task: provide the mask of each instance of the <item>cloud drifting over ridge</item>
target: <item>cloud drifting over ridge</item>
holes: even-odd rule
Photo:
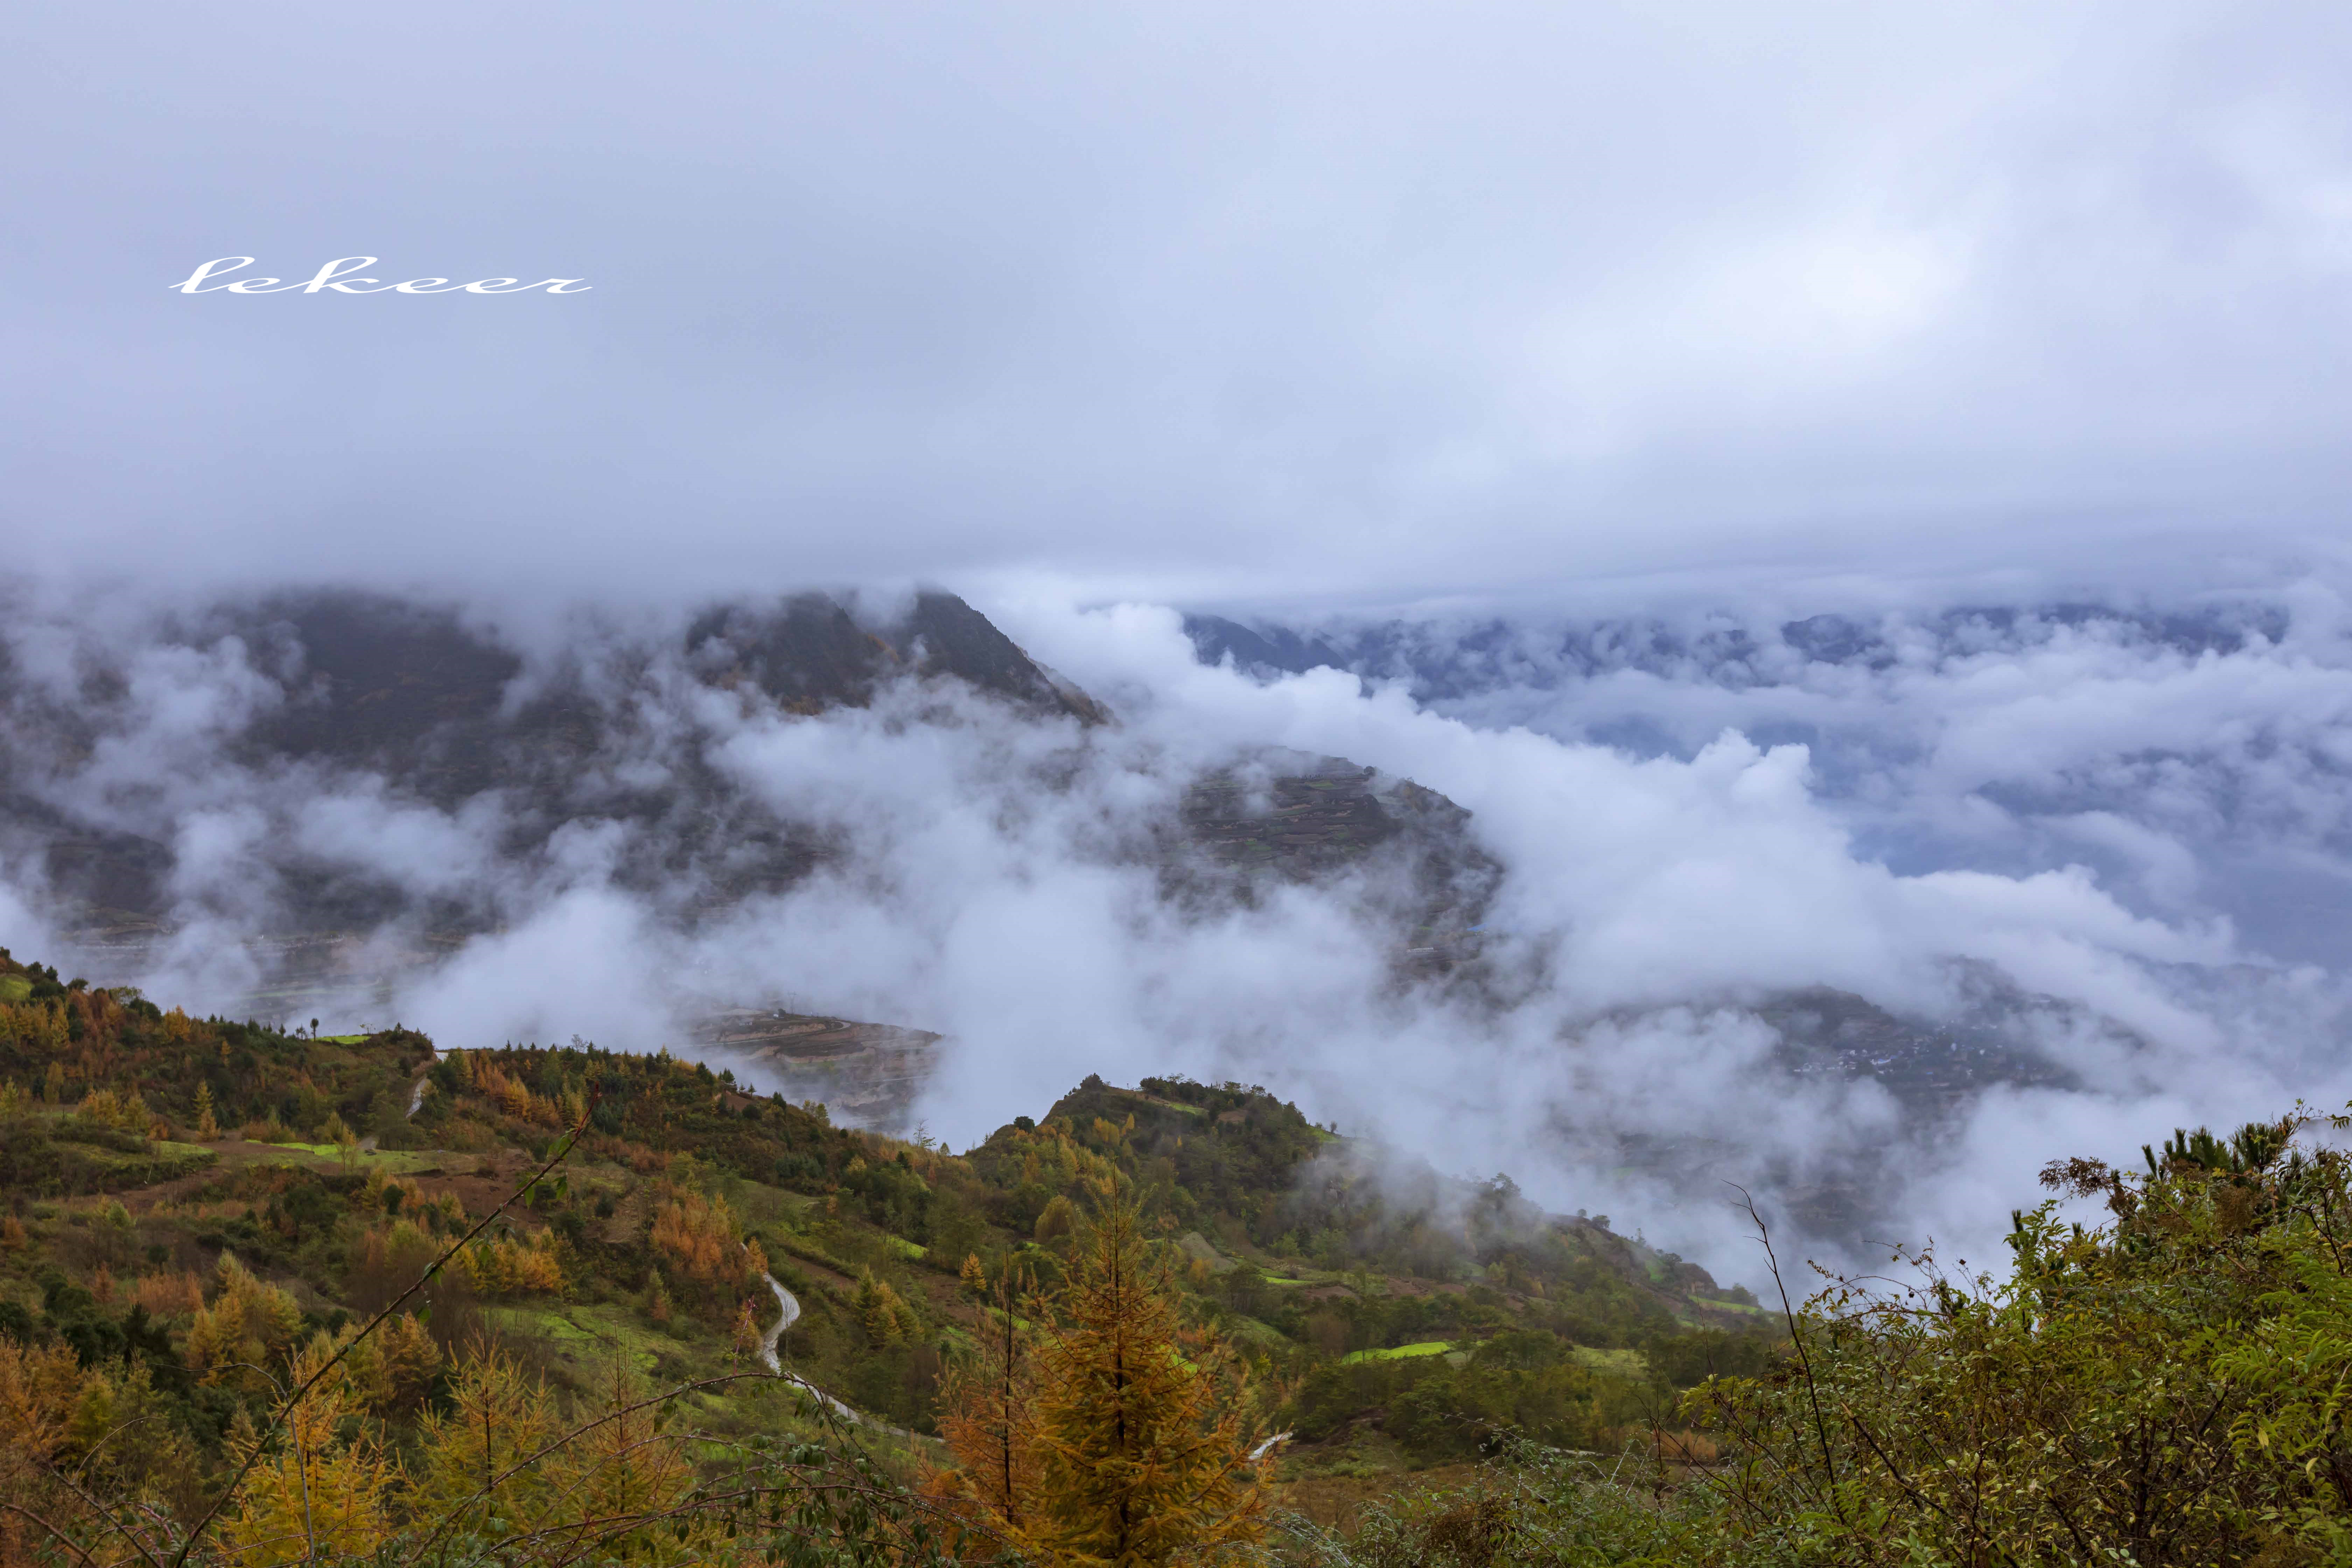
[[[2228,917],[2239,844],[2263,843],[2340,878],[2346,835],[2329,809],[2343,721],[2321,700],[2352,668],[2352,647],[2313,593],[2277,632],[2192,656],[2122,621],[1881,625],[1895,660],[1809,658],[1761,626],[1745,684],[1699,663],[1570,673],[1432,706],[1331,669],[1265,682],[1197,663],[1173,611],[1146,605],[996,606],[1023,644],[1118,709],[1115,730],[1024,721],[950,687],[899,686],[871,708],[803,718],[654,670],[629,692],[644,720],[614,765],[662,790],[704,765],[820,832],[833,854],[789,889],[716,902],[697,865],[649,883],[626,870],[645,825],[587,813],[517,850],[530,802],[480,795],[451,806],[404,797],[366,771],[273,766],[241,754],[218,715],[272,710],[267,655],[226,640],[102,650],[128,670],[103,744],[52,776],[49,792],[177,844],[181,933],[156,957],[158,994],[236,992],[258,973],[235,939],[268,929],[285,880],[330,861],[398,883],[377,942],[410,942],[430,900],[485,912],[489,926],[442,966],[406,973],[392,1009],[453,1045],[583,1033],[614,1046],[653,1046],[698,1001],[771,998],[946,1032],[954,1043],[925,1114],[957,1142],[1042,1105],[1087,1072],[1235,1074],[1299,1096],[1314,1113],[1396,1139],[1457,1170],[1509,1169],[1554,1205],[1604,1208],[1715,1262],[1735,1258],[1721,1215],[1627,1164],[1627,1145],[1686,1147],[1694,1168],[1793,1191],[1899,1152],[1914,1180],[1889,1202],[1895,1225],[1943,1231],[2023,1197],[2042,1159],[2078,1149],[2116,1155],[2176,1122],[2224,1122],[2347,1093],[2340,970],[2271,958]],[[1396,984],[1377,886],[1283,889],[1256,909],[1186,909],[1163,900],[1148,860],[1151,832],[1197,771],[1261,746],[1347,756],[1452,795],[1507,873],[1488,916],[1497,983],[1479,995]],[[1904,1015],[1958,1016],[1985,972],[2047,998],[2011,1022],[2084,1087],[1993,1092],[1957,1126],[1923,1127],[1873,1082],[1790,1076],[1753,1000],[1786,989],[1833,985]],[[2050,699],[2094,677],[2138,696],[2105,729]],[[2303,792],[2291,833],[2247,770],[2268,768]],[[1589,739],[1637,709],[1661,742],[1643,751]],[[1814,741],[1757,739],[1799,714]],[[2224,702],[2238,728],[2178,722]],[[1513,702],[1556,733],[1495,721]],[[1873,847],[1906,833],[1905,864]]]

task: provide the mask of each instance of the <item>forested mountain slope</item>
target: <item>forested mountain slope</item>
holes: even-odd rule
[[[770,1270],[804,1307],[782,1347],[793,1370],[861,1412],[915,1434],[906,1463],[921,1460],[945,1364],[969,1351],[979,1311],[970,1275],[1056,1287],[1106,1181],[1128,1185],[1192,1318],[1223,1333],[1245,1363],[1262,1432],[1294,1431],[1288,1473],[1383,1473],[1472,1456],[1507,1427],[1582,1447],[1616,1441],[1710,1369],[1761,1364],[1769,1325],[1748,1298],[1591,1220],[1544,1215],[1504,1180],[1464,1184],[1334,1134],[1259,1089],[1153,1078],[1128,1089],[1093,1079],[963,1154],[833,1125],[824,1108],[751,1095],[704,1066],[577,1046],[439,1053],[414,1032],[324,1039],[184,1013],[0,960],[0,1330],[24,1347],[68,1346],[79,1379],[109,1378],[158,1424],[157,1442],[120,1461],[160,1485],[168,1461],[192,1488],[226,1464],[239,1423],[265,1415],[270,1382],[227,1373],[227,1357],[282,1370],[316,1332],[330,1334],[392,1302],[439,1248],[488,1215],[576,1128],[567,1157],[411,1301],[401,1356],[368,1412],[394,1452],[421,1456],[471,1343],[490,1344],[566,1398],[585,1399],[610,1375],[681,1382],[737,1368],[775,1312],[761,1278]],[[720,1399],[711,1421],[753,1420]]]
[[[1785,1315],[1588,1219],[1543,1215],[1507,1180],[1453,1181],[1311,1122],[1257,1089],[1154,1078],[1127,1089],[1093,1079],[962,1153],[834,1126],[823,1107],[752,1095],[702,1066],[575,1045],[442,1052],[413,1032],[323,1038],[184,1014],[0,955],[0,1468],[11,1489],[0,1552],[30,1563],[61,1546],[112,1564],[183,1542],[206,1563],[267,1564],[449,1545],[462,1561],[767,1560],[783,1540],[812,1563],[1006,1559],[1115,1523],[1053,1472],[1050,1443],[1086,1416],[1083,1331],[1109,1265],[1138,1271],[1108,1310],[1160,1334],[1146,1369],[1171,1389],[1222,1389],[1213,1409],[1178,1402],[1160,1440],[1222,1444],[1222,1513],[1162,1541],[1254,1541],[1301,1566],[1431,1562],[1771,1565],[1963,1561],[2322,1563],[2344,1561],[2347,1163],[2305,1117],[2149,1147],[2145,1174],[2080,1159],[2052,1163],[2044,1183],[2108,1216],[2070,1226],[2053,1203],[2015,1216],[2007,1276],[1910,1259],[1911,1279],[1843,1281]],[[1006,1509],[985,1463],[1001,1429]]]

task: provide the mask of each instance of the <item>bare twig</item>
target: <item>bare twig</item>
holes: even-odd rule
[[[1769,1229],[1748,1190],[1735,1184],[1726,1183],[1738,1192],[1747,1213],[1758,1229],[1759,1241],[1768,1254],[1768,1263],[1805,1381],[1809,1403],[1824,1461],[1828,1500],[1842,1524],[1849,1525],[1837,1489],[1836,1468],[1819,1398],[1818,1385],[1803,1335],[1800,1330],[1769,1233]]]
[[[74,1552],[85,1565],[94,1565],[89,1552],[40,1515],[19,1504],[0,1500],[0,1506],[34,1521],[53,1537]]]
[[[49,1472],[50,1478],[71,1491],[95,1514],[106,1520],[113,1532],[122,1535],[153,1568],[160,1568],[154,1556],[129,1528],[114,1516],[113,1511],[101,1504],[87,1491],[60,1471],[51,1468]]]

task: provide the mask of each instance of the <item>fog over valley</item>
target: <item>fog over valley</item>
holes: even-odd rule
[[[1092,1075],[1264,1082],[1318,1118],[1473,1176],[1506,1170],[1548,1207],[1602,1213],[1735,1279],[1752,1271],[1723,1184],[1749,1188],[1820,1257],[1930,1233],[1973,1246],[2057,1150],[2126,1156],[2157,1127],[2240,1120],[2352,1092],[2341,1049],[2351,647],[2334,587],[2314,576],[2274,592],[2148,602],[1842,608],[1789,620],[1726,605],[1689,615],[1292,616],[1009,596],[978,608],[942,590],[754,595],[666,610],[590,605],[506,622],[486,605],[334,590],[20,605],[5,638],[5,943],[192,1006],[342,1029],[406,1024],[449,1046],[570,1038],[697,1056],[860,1121],[965,1144]]]

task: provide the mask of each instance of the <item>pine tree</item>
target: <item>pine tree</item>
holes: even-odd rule
[[[961,1288],[976,1296],[985,1291],[987,1285],[985,1272],[976,1252],[970,1252],[961,1267],[960,1282]]]
[[[1147,1257],[1137,1205],[1125,1181],[1113,1181],[1059,1304],[1066,1325],[1040,1348],[1035,1365],[1034,1435],[1039,1480],[1029,1539],[1060,1562],[1127,1565],[1167,1563],[1211,1548],[1255,1542],[1263,1535],[1265,1494],[1220,1348],[1204,1337],[1181,1332],[1171,1283]]]
[[[196,1120],[195,1130],[198,1140],[205,1142],[217,1141],[220,1134],[209,1083],[199,1082],[195,1102]]]

